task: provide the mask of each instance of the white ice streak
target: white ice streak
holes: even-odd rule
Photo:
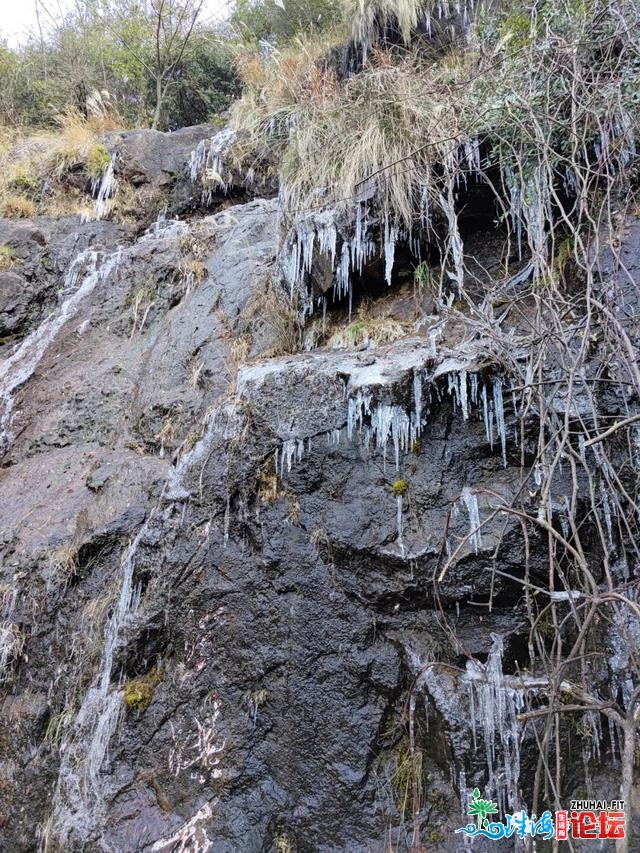
[[[94,198],[93,209],[93,219],[100,220],[104,218],[111,212],[117,190],[118,184],[115,174],[115,166],[117,154],[112,155],[99,180],[95,180],[92,184],[92,193]]]
[[[461,493],[460,500],[464,505],[468,514],[470,528],[469,537],[476,554],[483,547],[477,494],[466,486]]]
[[[154,843],[150,848],[151,853],[207,853],[213,848],[213,842],[209,839],[206,829],[206,825],[213,815],[213,805],[217,803],[217,797],[211,802],[207,802],[197,811],[195,815],[183,824],[180,828],[170,835],[162,838]]]
[[[105,281],[117,267],[121,254],[120,250],[106,257],[94,250],[85,250],[78,255],[71,264],[65,277],[61,304],[32,332],[24,339],[15,352],[0,364],[0,454],[8,450],[12,439],[10,433],[13,403],[12,394],[30,379],[47,350],[61,329],[77,312],[82,302],[96,287],[99,283]]]

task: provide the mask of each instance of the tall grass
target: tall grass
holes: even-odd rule
[[[58,117],[56,130],[25,131],[19,128],[2,128],[0,135],[0,214],[9,216],[32,215],[36,213],[78,213],[84,209],[86,198],[80,189],[69,186],[65,176],[75,170],[86,175],[87,180],[99,178],[109,158],[103,143],[104,134],[123,126],[121,118],[109,110],[96,108],[87,118],[74,110],[68,110]]]

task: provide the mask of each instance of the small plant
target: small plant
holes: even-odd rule
[[[396,497],[400,496],[404,496],[408,491],[409,487],[409,482],[405,479],[398,479],[394,481],[391,487],[393,493]]]
[[[415,286],[419,291],[424,289],[431,290],[433,289],[433,279],[430,267],[427,261],[425,260],[415,267],[414,272],[414,282]]]
[[[246,700],[249,708],[249,712],[255,726],[257,718],[258,710],[266,703],[268,696],[267,690],[263,688],[256,691],[248,691],[245,695]]]
[[[176,277],[187,294],[195,287],[199,286],[206,278],[208,273],[204,264],[198,259],[183,260],[180,263],[176,272]]]
[[[131,308],[133,323],[131,338],[138,332],[142,332],[145,323],[149,313],[154,304],[157,293],[157,287],[153,281],[150,279],[139,284],[131,290],[127,297],[127,303]]]
[[[0,272],[10,269],[15,266],[18,261],[19,260],[10,246],[6,245],[0,245]]]
[[[111,162],[111,156],[106,148],[103,144],[99,143],[89,148],[86,159],[87,171],[90,177],[95,180],[99,180]]]
[[[137,711],[140,713],[144,712],[152,701],[155,690],[163,679],[163,672],[157,667],[153,667],[149,672],[144,675],[131,680],[124,685],[123,692],[124,705],[128,711]]]
[[[234,364],[238,367],[245,363],[249,357],[251,349],[251,339],[249,335],[243,334],[236,338],[231,345],[231,358]]]
[[[264,504],[269,505],[274,503],[286,493],[282,488],[280,480],[276,471],[273,457],[269,456],[260,470],[260,476],[258,484],[258,494],[260,499]]]
[[[65,733],[71,726],[75,718],[75,709],[71,708],[66,708],[58,714],[52,716],[49,720],[44,738],[45,742],[53,746],[58,746],[61,742]]]
[[[293,847],[291,842],[285,833],[280,833],[274,837],[273,844],[274,853],[293,853]]]
[[[196,353],[193,353],[189,359],[190,383],[193,389],[202,389],[205,384],[203,374],[204,364],[198,357]]]
[[[50,565],[55,578],[61,582],[65,588],[75,577],[78,569],[78,547],[73,543],[59,548],[50,555]]]
[[[24,193],[30,194],[38,190],[38,181],[28,170],[24,165],[20,165],[15,173],[8,182],[7,186],[11,189],[21,194]]]

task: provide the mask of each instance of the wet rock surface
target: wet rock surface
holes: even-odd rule
[[[476,334],[434,342],[425,328],[411,337],[361,352],[330,350],[266,359],[278,346],[278,326],[265,322],[263,302],[275,273],[276,202],[255,200],[192,223],[164,222],[133,243],[130,232],[107,223],[0,223],[0,243],[10,245],[20,262],[0,275],[0,320],[8,334],[36,335],[0,382],[5,441],[0,472],[2,621],[0,745],[4,810],[0,847],[10,851],[168,851],[378,851],[410,848],[410,821],[397,768],[408,755],[407,708],[434,660],[444,665],[413,714],[426,783],[420,830],[427,850],[460,851],[460,752],[468,753],[467,786],[484,779],[485,752],[473,746],[463,675],[469,655],[486,662],[498,636],[504,637],[504,667],[511,676],[527,665],[527,630],[521,580],[545,578],[545,541],[519,537],[519,521],[496,512],[521,489],[521,460],[531,454],[530,437],[518,433],[505,369],[491,361],[491,341]],[[128,179],[166,185],[184,155],[164,150],[164,135],[122,135]],[[529,797],[535,766],[533,746],[524,740],[520,757],[521,786]],[[55,333],[39,347],[38,326],[48,316],[62,316]],[[74,281],[58,295],[68,265],[86,250]],[[196,137],[184,134],[184,154]]]

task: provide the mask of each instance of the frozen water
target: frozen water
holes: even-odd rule
[[[230,127],[225,127],[211,138],[203,140],[199,143],[191,154],[187,169],[190,180],[194,183],[200,183],[202,187],[202,203],[206,205],[211,203],[216,190],[227,193],[233,177],[227,167],[227,159],[231,148],[236,139],[236,131]]]
[[[97,220],[105,218],[110,212],[112,208],[117,190],[118,183],[115,177],[115,167],[117,155],[114,154],[104,169],[100,179],[92,182],[92,193],[94,197],[93,210],[93,218]]]
[[[87,250],[80,253],[71,264],[65,277],[63,291],[63,300],[59,307],[25,338],[13,354],[0,364],[0,455],[7,452],[11,444],[12,394],[30,379],[47,350],[64,324],[76,314],[83,300],[116,269],[121,256],[120,250],[106,257],[92,250]]]
[[[462,491],[460,499],[467,511],[469,517],[470,531],[470,541],[477,555],[478,549],[482,547],[482,539],[480,523],[479,509],[477,495],[467,487]]]

